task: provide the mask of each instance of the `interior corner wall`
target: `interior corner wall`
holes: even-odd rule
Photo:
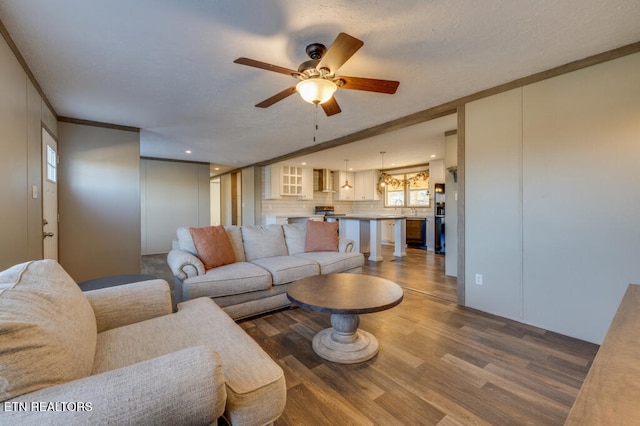
[[[42,196],[41,123],[45,123],[55,136],[57,132],[57,124],[55,116],[46,106],[37,90],[4,39],[0,37],[0,176],[2,182],[0,186],[0,270],[28,260],[41,259],[43,255],[42,234]],[[35,187],[36,197],[32,195]]]
[[[466,105],[465,140],[465,233],[466,285],[465,298],[467,306],[505,317],[522,321],[522,264],[521,171],[522,132],[521,113],[522,89],[516,89],[471,103]],[[476,284],[476,276],[483,281],[481,286]]]
[[[255,216],[256,209],[254,193],[255,177],[255,168],[253,167],[242,168],[241,173],[242,176],[241,181],[241,216],[242,214],[241,223],[243,225],[254,225],[256,222],[256,214]]]
[[[457,134],[445,136],[445,192],[446,196],[445,213],[445,275],[457,277],[458,248],[457,239],[458,229],[458,217],[457,200],[458,194],[457,181],[452,173],[448,171],[449,167],[457,166],[457,149],[458,139]]]
[[[141,238],[142,254],[153,254],[168,253],[172,247],[172,242],[176,237],[176,231],[178,227],[185,226],[197,227],[211,225],[210,202],[210,164],[149,159],[141,159],[140,164],[141,206]]]
[[[232,197],[231,178],[231,174],[225,174],[220,177],[220,221],[221,225],[228,226],[232,224],[233,217],[232,210]]]
[[[140,223],[140,181],[139,132],[61,122],[59,126],[59,203],[60,219],[59,262],[77,282],[112,275],[141,273]]]
[[[465,169],[466,197],[466,302],[468,306],[592,342],[601,343],[628,284],[640,282],[640,228],[636,224],[640,208],[640,169],[637,165],[640,153],[640,54],[633,54],[477,101],[466,105]],[[483,286],[475,284],[475,273],[483,273]]]

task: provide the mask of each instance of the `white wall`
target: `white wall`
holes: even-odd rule
[[[466,302],[468,306],[596,343],[601,342],[629,282],[640,282],[640,227],[636,224],[640,205],[640,167],[640,78],[640,54],[634,54],[470,103],[466,107],[465,144]],[[475,285],[476,273],[483,274],[483,286]]]
[[[176,229],[181,226],[207,226],[211,224],[210,207],[210,193],[209,164],[147,159],[142,159],[140,163],[141,171],[141,221],[142,225],[141,236],[142,254],[153,254],[166,253],[171,249],[173,240],[176,236]]]

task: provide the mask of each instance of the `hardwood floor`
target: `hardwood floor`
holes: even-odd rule
[[[408,255],[404,257],[393,257],[393,246],[383,244],[382,251],[385,261],[379,262],[366,262],[362,273],[388,278],[405,288],[421,292],[455,302],[457,300],[456,277],[444,276],[445,262],[445,256],[435,254],[434,252],[411,248],[406,249]]]
[[[374,425],[469,425],[563,424],[598,349],[596,345],[459,306],[443,297],[451,298],[451,284],[455,292],[455,281],[442,276],[442,256],[411,249],[407,258],[366,263],[364,273],[382,276],[395,281],[405,288],[404,301],[399,305],[386,311],[361,316],[361,328],[373,333],[378,339],[381,349],[376,357],[362,364],[344,365],[324,361],[311,350],[311,340],[317,332],[330,326],[329,316],[295,308],[244,321],[239,324],[281,365],[285,372],[288,391],[286,409],[275,425]],[[435,298],[426,292],[440,295]]]

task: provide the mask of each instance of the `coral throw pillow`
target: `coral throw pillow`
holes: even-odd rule
[[[314,252],[327,251],[338,252],[338,230],[339,222],[333,222],[307,221],[306,227],[305,252]]]
[[[209,269],[228,264],[235,263],[236,259],[233,247],[230,239],[226,231],[222,225],[197,228],[189,228],[198,256],[204,264],[205,269]]]

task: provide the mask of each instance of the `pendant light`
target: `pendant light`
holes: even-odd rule
[[[381,167],[380,174],[378,182],[378,192],[380,193],[384,193],[384,187],[386,186],[384,168],[384,157],[385,151],[380,151],[381,157]]]
[[[343,189],[350,189],[353,187],[349,184],[348,179],[348,178],[346,174],[348,169],[348,159],[343,160],[345,161],[345,184],[340,187]]]

